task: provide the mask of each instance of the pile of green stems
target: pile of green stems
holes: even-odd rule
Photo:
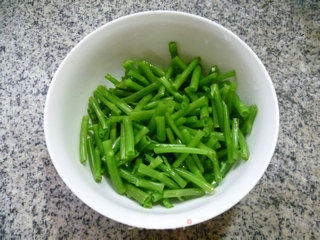
[[[212,66],[206,75],[203,71],[201,65],[201,58],[197,57],[186,63],[179,57],[176,42],[169,42],[169,49],[171,61],[166,70],[145,60],[136,61],[127,59],[123,64],[125,73],[121,81],[108,74],[104,77],[115,86],[108,89],[104,86],[98,86],[89,99],[87,114],[82,119],[80,134],[80,162],[84,163],[88,158],[93,177],[96,182],[101,182],[103,176],[109,179],[115,191],[119,194],[124,194],[140,203],[144,207],[149,208],[158,203],[168,208],[172,207],[172,201],[183,201],[213,193],[215,188],[222,180],[239,159],[248,160],[249,154],[245,136],[250,133],[257,111],[257,105],[248,106],[242,102],[236,92],[237,86],[235,80],[236,74],[234,70],[221,73],[216,65]]]

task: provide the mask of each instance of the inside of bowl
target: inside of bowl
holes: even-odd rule
[[[182,14],[145,14],[118,20],[99,29],[84,39],[68,56],[61,66],[56,74],[47,104],[46,126],[46,134],[49,150],[53,161],[60,175],[73,192],[90,206],[105,215],[120,221],[133,225],[147,227],[152,225],[145,221],[170,215],[174,217],[161,219],[162,223],[154,226],[158,228],[187,225],[186,217],[192,218],[194,223],[216,216],[236,203],[254,186],[263,173],[271,158],[277,134],[275,130],[278,124],[277,119],[277,105],[272,84],[262,64],[251,50],[233,34],[220,26],[204,19]],[[141,208],[137,203],[115,193],[107,179],[103,179],[100,184],[94,183],[88,164],[80,165],[78,148],[79,140],[79,133],[81,117],[86,113],[88,98],[99,84],[111,86],[104,78],[105,73],[110,73],[117,77],[121,76],[123,72],[121,65],[125,59],[145,59],[167,68],[170,58],[167,43],[171,41],[177,41],[181,57],[187,61],[196,56],[201,56],[204,69],[208,69],[211,65],[216,64],[224,71],[234,69],[237,73],[238,93],[243,101],[248,104],[257,104],[259,110],[251,134],[247,139],[250,152],[250,158],[247,162],[241,161],[227,176],[216,190],[215,194],[175,205],[171,210],[158,206],[148,209]]]

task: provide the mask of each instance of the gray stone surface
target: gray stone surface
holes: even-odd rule
[[[194,1],[183,0],[173,1],[124,1],[0,1],[0,194],[0,239],[94,239],[98,238],[115,239],[264,239],[320,239],[320,169],[319,165],[320,141],[320,1],[314,1]],[[257,54],[265,64],[273,80],[280,104],[281,126],[277,148],[270,165],[258,185],[239,203],[229,211],[214,219],[185,229],[162,231],[151,231],[136,229],[117,223],[102,216],[83,204],[65,185],[57,174],[50,160],[45,143],[43,129],[43,112],[46,94],[53,74],[65,56],[79,40],[99,26],[117,17],[136,12],[156,9],[177,10],[194,13],[216,21],[239,35]]]

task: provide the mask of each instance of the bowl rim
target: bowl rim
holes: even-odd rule
[[[53,77],[48,90],[45,103],[43,123],[44,125],[44,135],[50,158],[56,170],[63,181],[71,191],[74,194],[84,203],[97,212],[111,219],[126,225],[148,229],[172,229],[190,226],[203,222],[218,216],[234,206],[249,193],[260,180],[265,172],[272,158],[277,142],[279,131],[279,108],[277,96],[271,79],[265,67],[260,59],[248,45],[233,32],[214,21],[194,14],[179,11],[157,10],[155,11],[144,11],[123,16],[113,20],[99,27],[87,35],[73,47],[60,64]],[[235,198],[227,202],[225,206],[216,211],[214,214],[210,213],[193,219],[192,223],[176,224],[167,223],[166,221],[141,221],[134,217],[126,218],[119,217],[116,211],[110,211],[107,213],[103,212],[97,207],[89,201],[82,195],[80,196],[78,192],[73,185],[68,182],[66,178],[62,173],[58,166],[58,162],[53,158],[54,154],[53,146],[50,145],[49,137],[48,112],[49,111],[48,106],[52,96],[52,92],[57,80],[59,73],[69,58],[78,47],[97,33],[120,21],[127,20],[131,18],[139,17],[148,15],[172,15],[192,18],[208,24],[213,25],[223,31],[235,38],[250,53],[261,68],[271,88],[271,93],[275,106],[275,114],[276,126],[274,126],[275,132],[274,138],[272,139],[266,159],[268,159],[260,169],[258,176],[255,180],[250,183],[250,185]]]

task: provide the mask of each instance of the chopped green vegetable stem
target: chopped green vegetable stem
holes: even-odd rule
[[[183,169],[179,168],[175,169],[179,175],[198,186],[204,190],[210,193],[213,193],[214,191],[214,187],[210,184],[205,181],[197,176]]]
[[[172,58],[173,58],[178,55],[178,51],[176,42],[170,42],[169,45],[169,50],[171,57]]]
[[[196,57],[198,58],[193,59],[186,69],[181,73],[181,75],[177,77],[173,85],[174,89],[178,90],[187,79],[190,74],[200,61],[201,60],[200,57]]]
[[[80,162],[83,163],[87,160],[88,150],[87,151],[88,147],[87,138],[88,132],[89,116],[85,115],[82,119],[80,133],[80,148],[79,146],[80,152]]]
[[[199,197],[205,195],[205,193],[202,189],[196,188],[186,188],[186,189],[168,190],[164,190],[163,193],[163,198],[171,198],[188,197],[190,196],[195,197]]]
[[[100,153],[97,147],[95,150],[93,143],[93,139],[91,137],[89,138],[88,139],[88,146],[89,162],[90,168],[95,181],[97,182],[101,182],[102,177],[101,176],[101,164]]]
[[[179,188],[179,186],[169,178],[162,172],[157,171],[149,167],[142,163],[141,163],[138,168],[138,172],[141,174],[148,176],[157,180],[163,183],[171,189],[175,189]]]
[[[107,140],[103,142],[103,145],[107,163],[107,165],[110,177],[112,184],[113,185],[116,192],[120,194],[124,194],[126,190],[125,186],[124,185],[120,176],[118,167],[117,167],[115,158],[114,153],[112,149],[112,145],[111,140]]]
[[[97,101],[94,97],[90,97],[89,100],[90,105],[91,105],[95,112],[103,129],[107,129],[108,128],[108,124],[105,114],[102,112],[98,102]]]
[[[199,65],[197,65],[193,71],[193,72],[190,85],[190,89],[194,92],[196,92],[198,89],[199,81],[201,74],[201,66]]]
[[[124,116],[123,123],[125,135],[125,148],[126,156],[129,158],[133,158],[135,155],[135,150],[134,145],[135,147],[135,142],[133,132],[132,122],[128,116],[126,116],[125,118]]]

